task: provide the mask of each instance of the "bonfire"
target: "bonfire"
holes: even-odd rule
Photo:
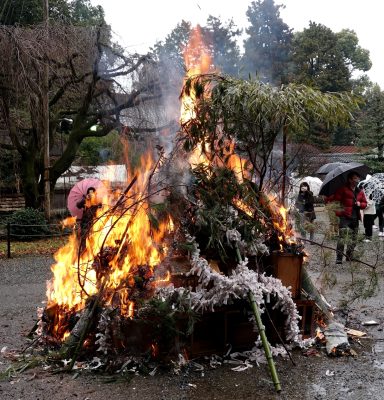
[[[142,157],[140,166],[129,171],[126,187],[117,195],[109,194],[85,204],[85,210],[89,210],[87,223],[71,220],[74,230],[67,244],[55,254],[55,263],[52,267],[53,278],[47,284],[47,306],[39,311],[39,320],[36,332],[40,343],[57,349],[60,359],[70,360],[69,369],[73,368],[79,359],[92,360],[97,356],[100,364],[120,371],[130,357],[144,354],[155,357],[188,353],[188,338],[200,316],[241,301],[248,303],[249,317],[262,340],[273,375],[270,352],[261,318],[268,305],[280,310],[284,318],[284,342],[302,343],[298,324],[300,317],[290,291],[279,279],[267,273],[271,253],[287,253],[303,257],[303,246],[296,243],[287,212],[279,198],[274,171],[269,171],[271,179],[267,181],[265,164],[272,149],[277,129],[263,132],[265,142],[250,142],[250,149],[242,145],[241,135],[236,139],[231,121],[223,114],[203,128],[201,122],[208,104],[220,89],[221,78],[216,75],[201,43],[197,53],[186,52],[186,64],[194,63],[185,81],[181,97],[180,128],[173,153],[168,156],[159,145],[157,153],[151,152]],[[197,30],[192,36],[191,42],[200,38]],[[275,375],[275,385],[278,391],[280,387]],[[196,68],[204,65],[206,70]]]

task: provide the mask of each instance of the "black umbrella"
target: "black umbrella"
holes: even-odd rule
[[[343,164],[346,164],[343,162],[330,162],[332,163],[328,163],[321,166],[316,172],[317,175],[324,175],[324,176],[333,170],[337,167]]]
[[[350,172],[355,172],[359,174],[362,179],[365,178],[369,171],[369,168],[365,165],[360,163],[354,162],[345,163],[338,166],[327,174],[324,179],[323,183],[320,189],[319,194],[320,195],[330,196],[336,192],[336,190],[347,183],[347,177]]]

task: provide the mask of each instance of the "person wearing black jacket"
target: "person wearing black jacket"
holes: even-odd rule
[[[307,182],[302,182],[299,188],[299,192],[295,204],[298,213],[298,217],[297,222],[298,228],[303,238],[306,238],[306,231],[308,231],[310,235],[309,239],[313,240],[314,236],[313,221],[317,218],[314,209],[314,197]]]
[[[384,237],[384,195],[376,205],[376,211],[378,219],[379,225],[379,231],[378,236],[380,237]]]

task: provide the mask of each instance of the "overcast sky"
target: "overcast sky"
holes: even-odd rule
[[[193,24],[205,24],[208,15],[219,17],[224,21],[232,18],[239,28],[244,28],[249,25],[245,14],[251,0],[151,0],[91,0],[93,5],[99,4],[104,8],[107,22],[111,25],[119,42],[133,52],[145,53],[156,41],[163,40],[182,19],[189,21]],[[299,31],[308,26],[310,21],[324,24],[335,32],[345,28],[354,30],[358,36],[360,46],[370,51],[370,55],[373,65],[368,74],[372,81],[377,82],[384,90],[384,71],[383,30],[384,20],[382,10],[383,0],[275,0],[275,4],[283,4],[287,7],[281,11],[281,17],[295,31]]]

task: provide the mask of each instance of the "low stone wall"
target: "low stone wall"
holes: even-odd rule
[[[0,212],[5,213],[7,213],[19,210],[25,208],[25,203],[24,196],[21,194],[14,194],[12,195],[7,195],[0,197]]]

